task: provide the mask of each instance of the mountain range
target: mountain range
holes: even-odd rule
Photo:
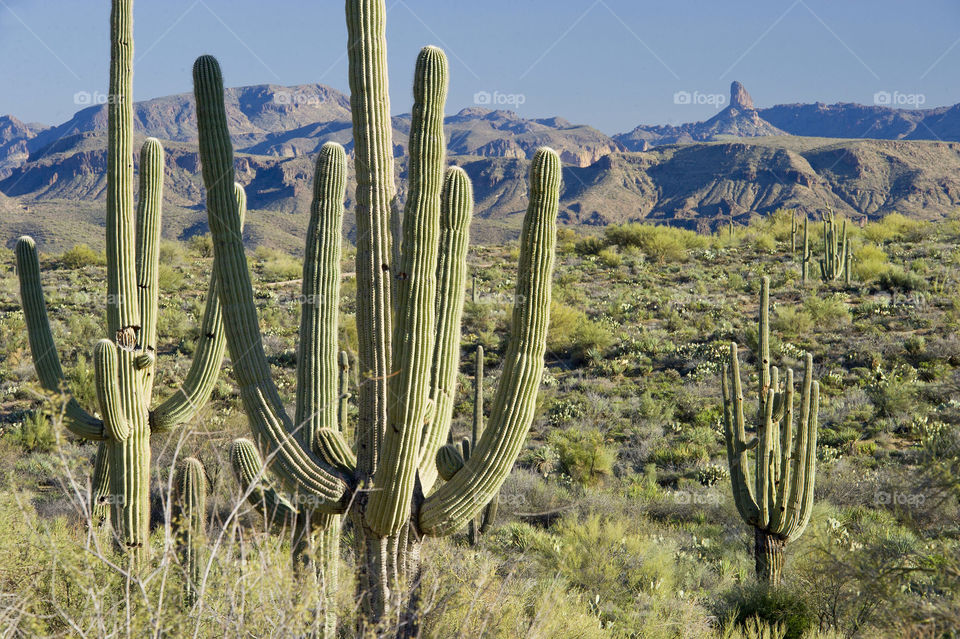
[[[941,217],[960,203],[960,105],[915,111],[853,104],[780,105],[759,110],[742,84],[733,82],[728,106],[706,121],[675,126],[645,126],[611,137],[587,125],[575,125],[561,118],[526,119],[508,111],[468,108],[445,119],[450,163],[464,167],[474,181],[477,203],[474,235],[482,240],[496,240],[516,234],[526,202],[526,160],[543,144],[558,150],[565,164],[560,218],[568,224],[595,225],[643,219],[703,229],[793,206],[813,215],[829,207],[853,218],[878,217],[893,211],[926,218]],[[324,85],[279,86],[261,85],[227,90],[227,112],[236,153],[237,177],[247,188],[251,214],[246,233],[249,244],[267,243],[292,248],[301,246],[309,203],[312,158],[324,141],[333,140],[353,148],[349,97]],[[106,105],[92,105],[56,127],[22,122],[11,116],[0,116],[0,232],[8,245],[18,234],[33,233],[47,249],[61,249],[77,241],[101,243],[106,159]],[[167,151],[164,234],[182,239],[206,230],[196,139],[196,118],[191,94],[179,94],[135,104],[136,135],[161,138]],[[402,179],[410,115],[392,118],[398,173]]]

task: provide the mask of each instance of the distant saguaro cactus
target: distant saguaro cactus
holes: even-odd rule
[[[823,256],[820,262],[821,275],[825,281],[834,281],[844,276],[849,264],[848,251],[847,222],[843,219],[842,228],[838,234],[838,226],[834,213],[831,209],[823,218]]]
[[[758,368],[760,389],[755,437],[748,438],[745,425],[745,404],[741,383],[737,346],[731,343],[729,361],[723,365],[721,382],[723,401],[724,428],[730,474],[736,506],[744,521],[755,528],[755,567],[759,580],[778,586],[782,579],[784,546],[801,535],[809,522],[813,504],[819,400],[819,385],[813,378],[812,356],[807,352],[801,391],[799,422],[794,426],[794,372],[788,369],[786,379],[781,384],[778,369],[770,364],[769,335],[769,278],[764,277],[761,285]],[[755,479],[750,477],[749,450],[754,450]]]
[[[233,181],[234,169],[219,64],[208,55],[196,60],[194,75],[203,176],[211,206],[208,212],[220,274],[228,343],[245,408],[258,445],[271,471],[294,492],[315,497],[320,511],[335,515],[349,510],[357,545],[358,587],[363,608],[361,634],[388,627],[405,636],[416,634],[419,621],[415,608],[422,537],[452,534],[478,515],[503,484],[521,448],[533,418],[544,362],[561,177],[560,157],[549,148],[536,151],[530,173],[530,200],[520,239],[520,256],[511,335],[488,426],[470,457],[446,483],[437,487],[437,452],[449,432],[455,390],[461,316],[465,293],[466,251],[473,200],[470,180],[461,168],[445,169],[444,106],[447,89],[447,58],[439,48],[425,47],[416,63],[409,155],[409,184],[400,238],[391,233],[400,226],[393,207],[396,188],[386,67],[385,0],[347,0],[346,7],[357,179],[356,216],[357,325],[360,375],[355,459],[338,430],[319,428],[320,455],[299,434],[304,422],[288,418],[271,376],[262,346],[244,250],[238,234],[236,209],[224,185]],[[333,264],[317,269],[327,279],[340,275]],[[336,355],[323,348],[322,361],[332,362]]]
[[[160,141],[149,137],[140,150],[140,199],[135,208],[134,197],[132,61],[133,57],[133,33],[132,0],[113,0],[110,21],[111,52],[108,112],[108,153],[106,182],[107,336],[95,346],[93,361],[100,418],[89,414],[71,397],[66,405],[66,425],[76,436],[101,442],[95,465],[93,514],[96,519],[109,505],[115,534],[120,545],[128,549],[138,561],[145,555],[148,538],[149,508],[150,435],[189,421],[207,401],[217,379],[225,348],[217,274],[211,276],[204,315],[192,365],[179,391],[150,411],[156,364],[158,300],[158,271],[164,156]],[[47,315],[35,242],[27,236],[18,239],[16,253],[21,295],[33,360],[42,386],[50,392],[62,392],[64,376]],[[241,217],[244,207],[242,188],[230,193],[237,214]]]

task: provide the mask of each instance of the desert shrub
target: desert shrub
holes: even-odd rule
[[[54,426],[48,416],[43,411],[31,411],[25,415],[23,421],[15,425],[10,434],[13,440],[29,452],[39,451],[45,452],[53,449],[56,443],[56,434]]]
[[[622,256],[612,247],[606,247],[600,251],[597,255],[601,263],[605,266],[610,268],[614,268],[618,267],[622,264],[623,260]]]
[[[209,233],[193,235],[188,241],[188,245],[191,251],[204,258],[208,258],[213,257],[213,243],[211,235]]]
[[[897,213],[891,213],[878,221],[867,224],[862,230],[863,235],[872,242],[881,243],[896,241],[916,241],[922,238],[925,225],[922,221],[911,219]]]
[[[551,308],[551,326],[547,339],[547,351],[555,356],[566,357],[576,362],[585,361],[588,353],[594,351],[602,352],[609,348],[615,339],[607,328],[593,321],[582,311],[553,300]]]
[[[608,242],[621,247],[639,247],[645,255],[659,263],[687,261],[689,249],[706,247],[707,243],[706,238],[692,231],[668,226],[651,225],[638,223],[633,223],[624,225],[608,227],[605,235]]]
[[[860,281],[869,281],[874,279],[889,268],[887,255],[880,246],[872,244],[865,244],[854,250],[853,269],[853,274],[856,279]]]
[[[602,238],[594,236],[588,236],[574,243],[574,248],[575,252],[582,256],[597,255],[606,247],[606,244]]]
[[[783,305],[777,307],[772,322],[773,329],[785,337],[794,338],[805,334],[813,327],[813,318],[810,312],[804,309],[791,305]]]
[[[850,322],[850,312],[844,300],[838,296],[833,296],[822,298],[812,295],[804,299],[804,308],[809,314],[813,324],[819,328],[828,330],[837,328]]]
[[[561,431],[555,431],[550,438],[552,446],[556,449],[560,465],[564,473],[581,486],[590,486],[598,484],[611,474],[616,455],[608,446],[602,433],[596,429],[581,430],[577,429],[568,429]]]
[[[808,603],[802,596],[785,588],[770,588],[764,585],[753,585],[734,588],[723,595],[717,607],[717,616],[736,626],[743,628],[756,621],[779,626],[782,630],[784,639],[802,639],[810,631],[816,627],[817,620]]]
[[[79,269],[90,266],[102,266],[106,264],[106,257],[102,252],[98,252],[89,247],[87,244],[82,243],[76,245],[63,253],[60,258],[60,262],[66,269]]]
[[[260,247],[254,252],[258,262],[258,269],[263,280],[269,282],[277,282],[298,279],[302,274],[302,262],[298,259],[277,250],[264,247]]]
[[[177,268],[166,263],[160,262],[157,275],[158,279],[158,286],[160,291],[169,292],[177,291],[182,289],[184,284],[184,274]]]
[[[879,274],[877,278],[877,282],[880,287],[891,292],[905,292],[920,291],[926,289],[926,281],[919,275],[913,272],[905,270],[898,266],[891,266]]]

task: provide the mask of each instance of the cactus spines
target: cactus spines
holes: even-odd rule
[[[763,277],[761,289],[760,354],[759,359],[760,387],[756,435],[748,439],[745,423],[744,399],[739,369],[738,349],[735,343],[731,343],[729,361],[723,365],[721,380],[726,445],[735,505],[744,521],[755,528],[755,559],[758,578],[777,586],[782,579],[783,549],[786,544],[800,536],[808,524],[812,510],[815,475],[817,427],[819,407],[819,385],[813,378],[812,355],[806,353],[801,392],[799,422],[794,427],[794,373],[788,369],[785,382],[781,383],[778,369],[769,364],[769,327],[766,308],[769,298],[769,278]],[[752,481],[749,465],[749,450],[754,450],[756,477]]]
[[[175,471],[174,482],[174,497],[173,524],[176,531],[177,548],[185,574],[185,604],[191,608],[198,598],[203,574],[203,567],[199,555],[206,533],[206,523],[207,517],[206,500],[209,486],[202,463],[194,457],[189,457],[178,463]]]
[[[108,103],[108,136],[106,236],[107,276],[106,320],[108,338],[95,346],[94,364],[100,420],[86,412],[70,397],[66,406],[66,427],[82,438],[101,441],[93,476],[94,518],[99,518],[109,502],[111,519],[118,544],[129,550],[136,563],[144,557],[147,545],[149,516],[150,433],[190,420],[208,398],[221,364],[223,348],[207,347],[200,341],[182,396],[176,395],[155,410],[150,412],[156,352],[158,246],[160,233],[164,156],[160,143],[152,138],[145,140],[140,152],[140,191],[136,211],[134,205],[133,109],[132,86],[133,37],[132,0],[113,0],[111,11],[110,99]],[[25,236],[17,241],[16,253],[22,303],[35,367],[42,386],[51,392],[62,392],[63,373],[47,317],[35,244]],[[203,334],[221,334],[219,302],[214,281],[207,297]]]
[[[470,180],[461,169],[446,170],[443,113],[447,84],[447,60],[436,47],[423,48],[417,61],[410,142],[409,183],[402,223],[396,210],[392,134],[387,87],[384,0],[348,0],[346,4],[351,94],[355,144],[357,249],[358,415],[355,432],[356,462],[346,454],[341,428],[319,427],[313,443],[296,434],[299,424],[287,418],[264,356],[244,250],[236,228],[236,213],[222,185],[233,180],[233,158],[224,106],[221,70],[209,55],[196,60],[194,76],[203,177],[208,193],[208,213],[222,292],[225,330],[241,395],[257,444],[272,472],[295,492],[318,497],[318,514],[332,519],[350,505],[355,534],[363,633],[382,622],[402,625],[404,634],[412,633],[417,619],[404,614],[404,603],[417,581],[421,537],[453,533],[479,514],[506,479],[531,424],[544,363],[561,173],[559,155],[544,147],[534,155],[530,176],[530,202],[523,226],[512,331],[489,424],[466,461],[461,443],[461,467],[445,485],[435,488],[437,458],[450,451],[440,447],[450,430],[465,283],[467,232],[472,211]],[[308,536],[322,555],[328,528],[319,525]],[[336,362],[333,346],[326,343],[316,359]],[[334,321],[335,303],[317,321]],[[317,262],[326,277],[336,264]],[[336,393],[317,405],[337,405]]]
[[[434,417],[424,424],[419,474],[424,492],[430,492],[436,480],[437,474],[435,459],[438,448],[448,437],[455,399],[460,348],[460,328],[465,295],[466,259],[469,242],[469,227],[473,209],[472,185],[465,171],[457,166],[447,169],[441,196],[440,231],[440,246],[436,270],[437,286],[437,338],[432,365],[431,399],[434,403]]]

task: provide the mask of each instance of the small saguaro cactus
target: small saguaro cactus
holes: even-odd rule
[[[478,344],[475,355],[474,401],[473,417],[470,444],[474,448],[483,432],[484,422],[483,402],[484,352],[483,346]],[[499,503],[499,493],[497,493],[486,506],[479,517],[469,522],[468,537],[471,545],[477,545],[479,537],[487,533],[495,521]]]
[[[202,581],[203,567],[199,554],[205,541],[207,517],[206,500],[209,487],[204,468],[201,462],[192,456],[178,463],[174,474],[173,515],[172,523],[175,531],[177,548],[184,571],[184,602],[187,607],[192,607],[198,598]]]
[[[107,337],[95,346],[93,360],[100,417],[89,414],[68,394],[65,425],[79,437],[100,442],[93,480],[93,518],[99,520],[108,504],[117,542],[139,560],[144,555],[148,539],[149,507],[150,434],[166,431],[193,418],[207,401],[218,376],[225,347],[216,274],[211,276],[199,340],[192,364],[180,390],[150,411],[156,364],[158,300],[158,272],[164,154],[160,141],[149,137],[141,147],[139,200],[135,208],[134,196],[132,63],[133,57],[132,0],[113,0],[111,14],[111,45],[106,192]],[[50,392],[63,393],[64,376],[47,315],[35,242],[30,237],[21,237],[15,246],[21,296],[33,359],[41,385]],[[230,196],[239,215],[244,209],[242,188]]]
[[[844,276],[848,263],[848,248],[847,225],[846,220],[843,220],[842,229],[839,234],[834,212],[830,210],[823,217],[823,256],[820,262],[821,275],[824,281],[834,281]]]
[[[795,254],[797,250],[797,237],[799,229],[799,222],[795,211],[791,211],[791,257]]]
[[[530,200],[520,239],[520,256],[511,334],[489,423],[468,461],[439,486],[436,456],[449,431],[455,393],[461,315],[466,291],[466,256],[473,199],[470,180],[461,168],[445,169],[444,106],[447,89],[447,59],[441,49],[426,46],[417,58],[409,150],[408,184],[401,238],[392,234],[399,227],[395,204],[394,161],[386,66],[385,0],[347,0],[346,5],[351,96],[357,174],[356,217],[357,328],[359,344],[358,418],[355,429],[356,457],[334,428],[318,428],[319,455],[299,433],[302,421],[288,418],[272,378],[262,345],[243,244],[237,232],[236,208],[223,185],[233,181],[234,169],[219,64],[209,55],[196,60],[194,75],[203,176],[211,205],[208,212],[221,281],[227,339],[241,396],[258,446],[272,473],[294,493],[313,496],[320,511],[337,515],[350,509],[362,609],[360,635],[391,626],[404,636],[416,634],[419,616],[414,613],[422,537],[452,534],[474,519],[498,491],[516,459],[531,424],[544,363],[561,177],[560,157],[549,148],[536,151],[530,173]],[[324,263],[319,271],[334,282],[339,278],[336,264]],[[323,361],[333,361],[336,354],[323,347]]]
[[[803,224],[803,246],[801,267],[802,271],[801,281],[803,285],[806,285],[809,275],[809,267],[811,260],[811,256],[809,244],[808,223],[808,218],[804,215]]]
[[[745,404],[740,375],[737,345],[731,342],[729,362],[723,365],[721,378],[725,438],[734,499],[740,516],[755,529],[755,568],[759,580],[778,586],[782,580],[784,546],[800,536],[808,524],[813,504],[819,400],[819,383],[814,381],[812,356],[807,352],[801,390],[799,422],[794,425],[794,372],[788,369],[785,380],[779,380],[779,369],[770,365],[769,332],[769,278],[764,276],[761,287],[760,304],[758,372],[760,389],[756,433],[748,439],[745,423]],[[754,450],[755,478],[751,477],[748,454]]]

